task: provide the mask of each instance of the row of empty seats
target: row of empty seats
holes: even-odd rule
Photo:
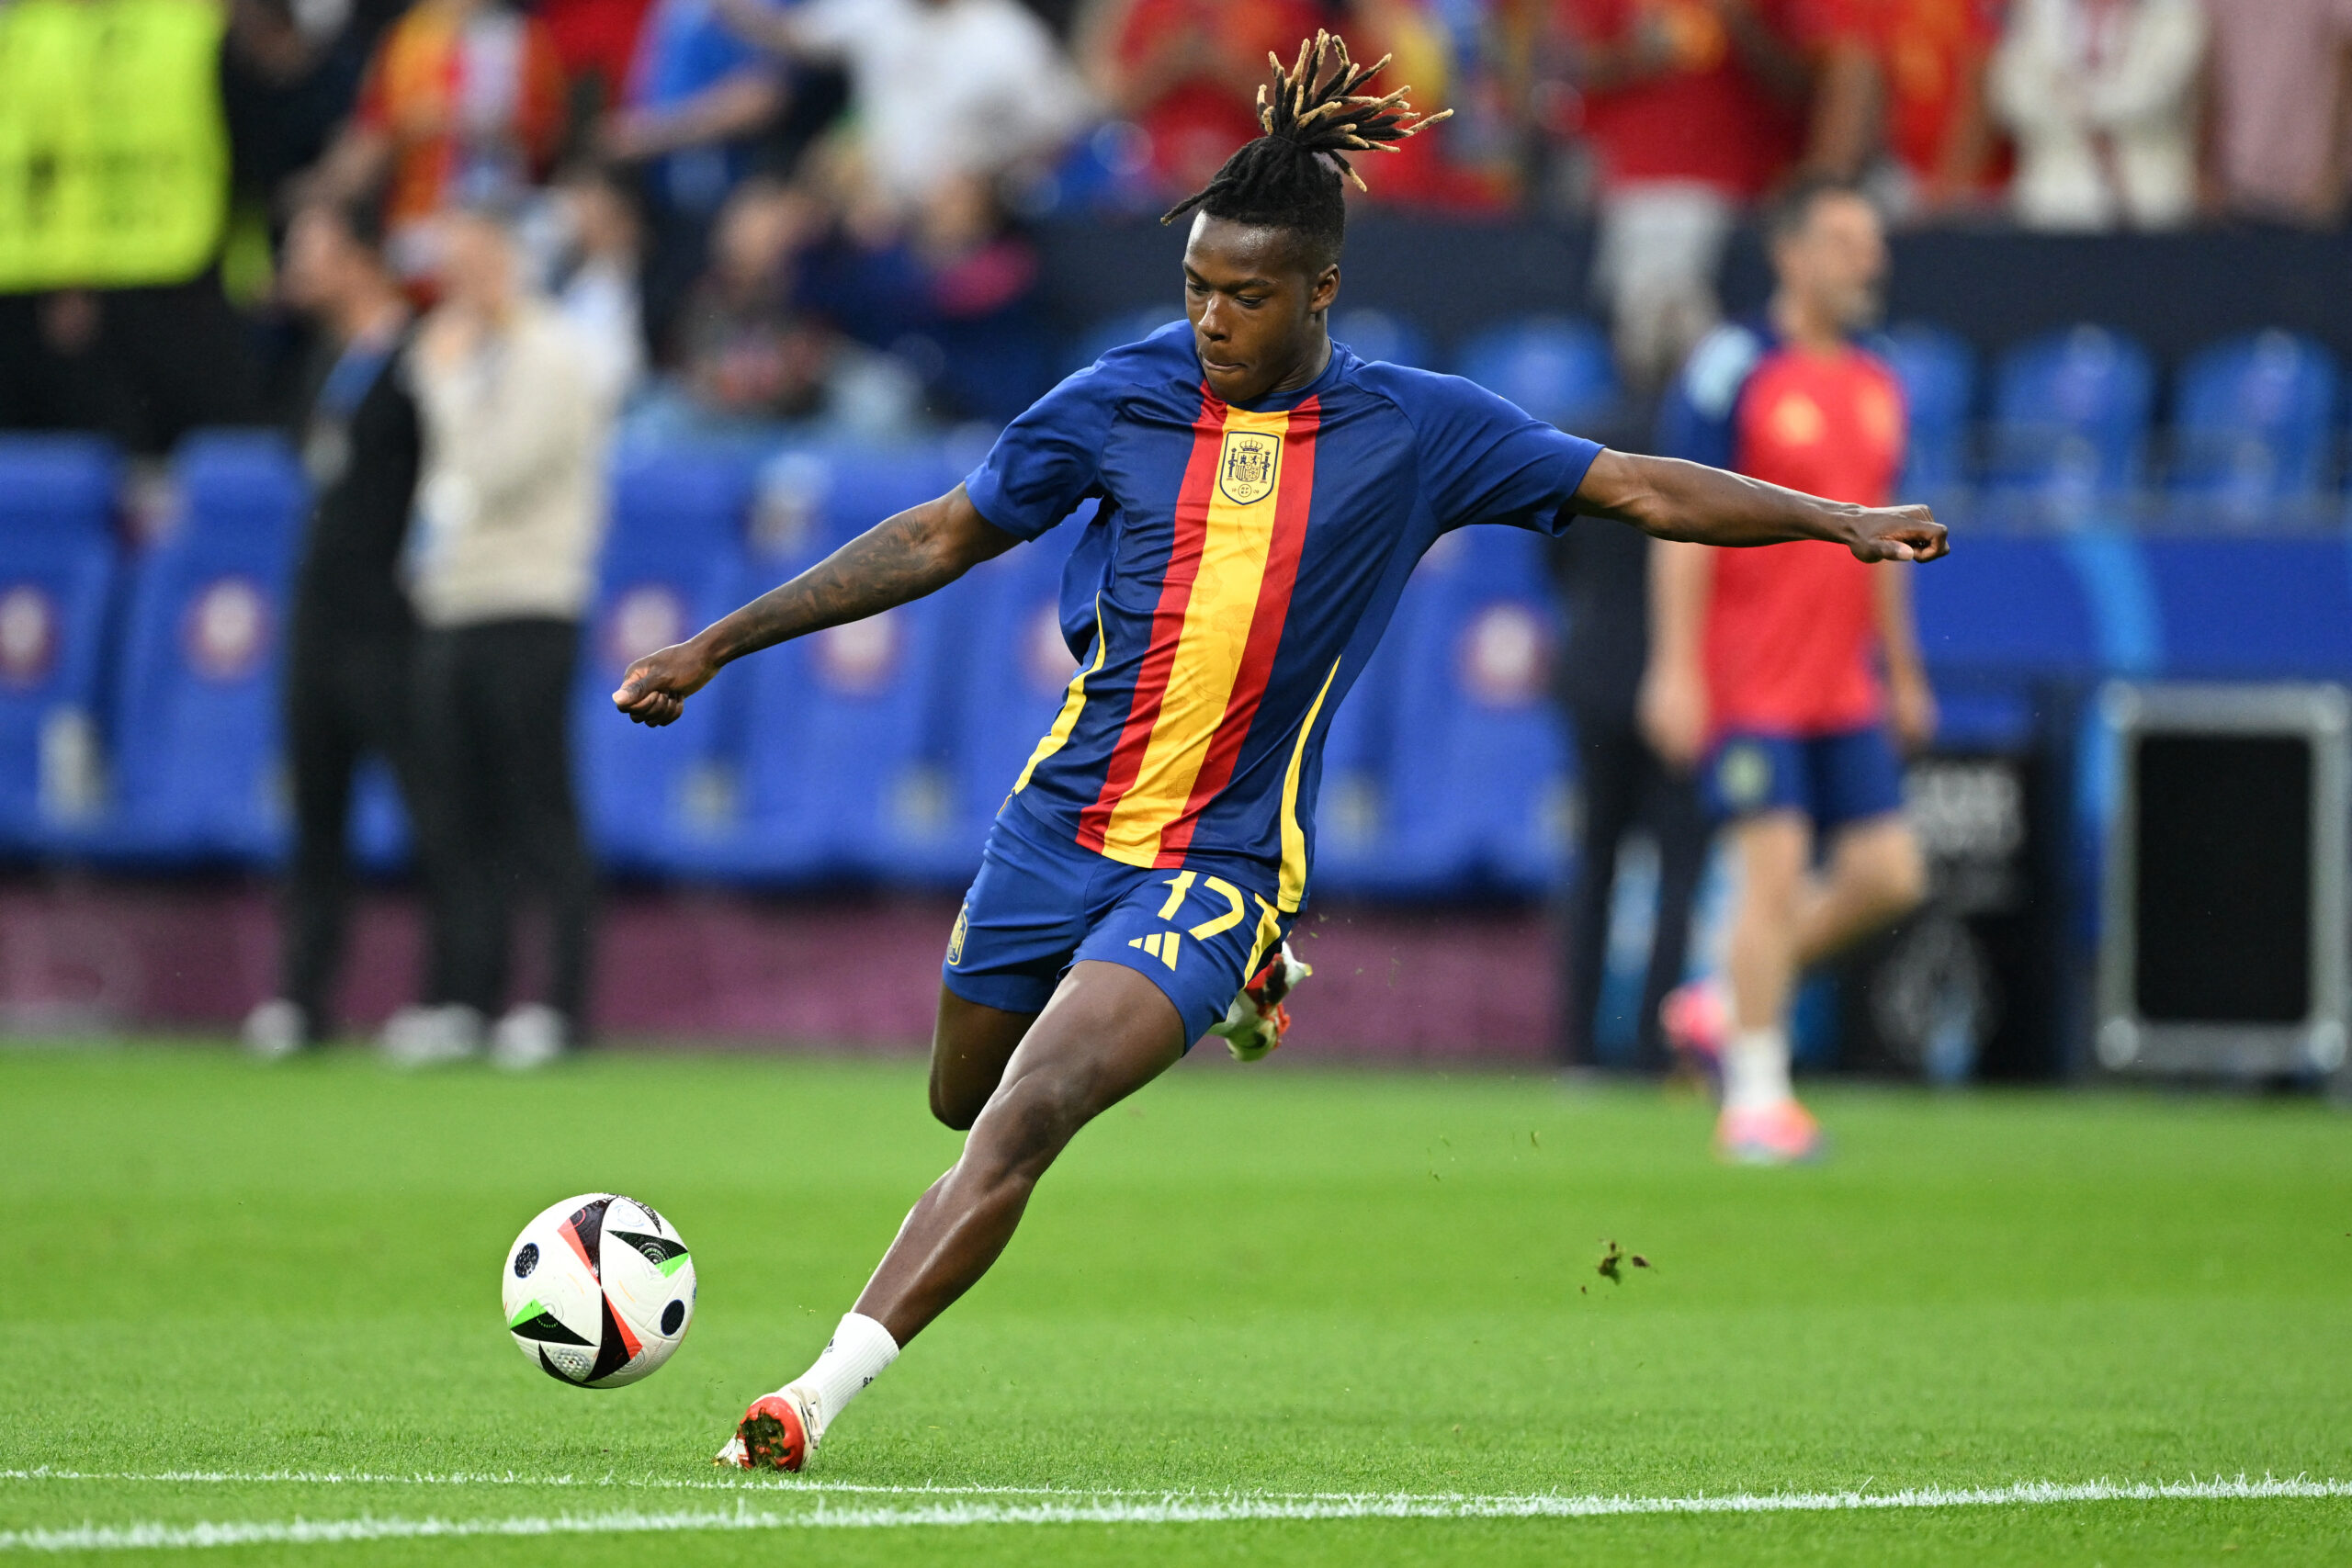
[[[638,455],[616,468],[609,534],[577,689],[576,759],[598,855],[622,873],[783,886],[861,878],[951,886],[969,874],[989,819],[1053,714],[1072,665],[1054,615],[1060,568],[1080,519],[986,566],[934,598],[773,651],[730,670],[671,728],[651,732],[620,721],[607,695],[629,658],[678,637],[799,569],[876,519],[952,485],[958,468],[940,447],[793,451],[755,458],[687,451]],[[17,859],[69,857],[130,864],[275,863],[288,836],[277,701],[288,588],[305,498],[300,472],[272,437],[210,434],[188,441],[171,466],[177,522],[156,543],[128,552],[118,540],[121,465],[100,442],[0,437],[0,850]],[[1374,663],[1333,721],[1321,787],[1321,888],[1400,896],[1541,889],[1563,866],[1571,784],[1563,734],[1544,694],[1558,632],[1540,539],[1491,527],[1452,536],[1424,563]],[[1931,664],[1956,682],[1946,713],[1958,743],[2014,744],[2031,719],[2033,688],[2120,674],[2233,679],[2352,677],[2352,549],[2342,537],[1963,534],[1953,557],[1917,575],[1923,642]],[[399,809],[380,774],[363,791],[356,838],[370,864],[396,867],[406,852]]]
[[[2347,401],[2338,356],[2316,341],[2278,331],[2252,333],[2211,344],[2179,364],[2171,380],[2168,426],[2156,423],[2160,380],[2154,355],[2128,336],[2087,324],[2013,344],[1986,368],[1968,342],[1939,327],[1912,321],[1891,329],[1878,340],[1905,386],[1913,426],[1905,491],[1968,516],[2068,525],[2105,518],[2248,527],[2344,522]],[[1372,308],[1340,310],[1332,333],[1364,356],[1458,372],[1565,428],[1617,434],[1623,401],[1605,335],[1589,321],[1532,316],[1482,331],[1447,357],[1408,319]],[[1149,311],[1108,319],[1080,344],[1086,358],[1161,324],[1165,312]]]
[[[882,516],[947,489],[957,476],[939,449],[785,452],[759,463],[706,453],[644,456],[621,463],[575,699],[575,760],[594,849],[609,870],[775,886],[859,880],[955,886],[971,874],[991,816],[1055,712],[1073,666],[1055,615],[1062,560],[1083,520],[1000,558],[932,598],[781,648],[729,670],[668,729],[635,728],[612,711],[608,693],[629,659],[681,637],[807,565]],[[92,442],[0,441],[0,843],[15,854],[136,864],[277,863],[288,838],[277,712],[278,660],[303,492],[290,457],[266,437],[209,434],[189,442],[173,467],[179,520],[161,542],[126,560],[109,525],[118,475],[110,455]],[[1544,683],[1556,629],[1544,587],[1541,540],[1505,530],[1478,530],[1433,554],[1378,667],[1368,671],[1330,740],[1323,886],[1378,892],[1539,891],[1562,861],[1563,744]],[[381,772],[364,785],[354,834],[364,861],[386,870],[403,862],[408,833]]]

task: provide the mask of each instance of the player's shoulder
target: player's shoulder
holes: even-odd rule
[[[1510,419],[1516,422],[1532,418],[1504,399],[1466,378],[1381,361],[1354,360],[1346,369],[1346,382],[1394,406],[1417,429],[1433,419]]]
[[[1198,381],[1198,367],[1191,323],[1178,317],[1138,339],[1105,350],[1088,369],[1108,383],[1137,383],[1159,379],[1172,374],[1191,381]]]
[[[1025,418],[1050,423],[1102,417],[1116,418],[1123,408],[1138,396],[1197,386],[1199,372],[1188,323],[1181,319],[1157,329],[1141,339],[1104,350],[1095,360],[1067,376],[1032,407]]]
[[[1067,377],[1047,398],[1047,402],[1066,405],[1093,400],[1114,406],[1141,392],[1198,387],[1200,373],[1189,322],[1180,317],[1138,339],[1106,349],[1092,362]]]
[[[1702,417],[1718,420],[1728,418],[1740,395],[1772,346],[1765,333],[1748,322],[1728,321],[1713,328],[1692,349],[1676,383],[1680,398]]]

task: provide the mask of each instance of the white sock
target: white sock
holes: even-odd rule
[[[798,1389],[806,1398],[811,1427],[808,1438],[812,1446],[843,1408],[895,1359],[900,1348],[879,1322],[854,1312],[843,1316],[833,1336],[810,1369],[786,1387]]]
[[[1749,1111],[1773,1107],[1793,1098],[1790,1074],[1790,1047],[1786,1031],[1777,1026],[1736,1031],[1724,1052],[1724,1108],[1728,1111]]]

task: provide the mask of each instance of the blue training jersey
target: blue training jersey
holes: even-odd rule
[[[1090,498],[1102,502],[1063,580],[1062,625],[1080,662],[1059,715],[1014,785],[1013,799],[1048,828],[1108,858],[1136,866],[1179,866],[1189,853],[1239,854],[1277,867],[1282,911],[1298,909],[1309,873],[1322,745],[1335,710],[1365,666],[1418,560],[1442,533],[1472,523],[1504,523],[1557,535],[1572,520],[1571,500],[1600,450],[1464,379],[1362,359],[1335,343],[1329,366],[1307,388],[1246,406],[1223,402],[1204,383],[1189,322],[1178,321],[1071,376],[1010,426],[966,485],[988,522],[1025,540],[1044,534]]]

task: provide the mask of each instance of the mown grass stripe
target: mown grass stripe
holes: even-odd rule
[[[1168,1494],[1149,1501],[1128,1498],[1086,1502],[951,1502],[907,1507],[818,1506],[796,1512],[775,1512],[741,1504],[728,1511],[628,1511],[480,1519],[375,1517],[101,1525],[0,1531],[0,1551],[40,1551],[200,1549],[266,1544],[323,1545],[390,1540],[846,1529],[1107,1524],[1161,1525],[1372,1519],[1532,1519],[1679,1514],[1765,1514],[2036,1506],[2129,1501],[2317,1499],[2352,1496],[2352,1482],[2240,1478],[2155,1483],[2034,1482],[1993,1488],[1922,1488],[1888,1492],[1777,1493],[1653,1498],[1527,1495],[1451,1496],[1409,1494],[1283,1497],[1246,1495]]]

